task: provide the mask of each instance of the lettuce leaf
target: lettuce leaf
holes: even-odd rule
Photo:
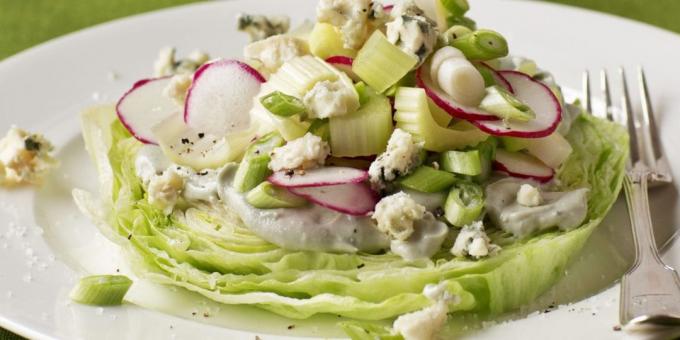
[[[450,292],[460,297],[460,303],[451,307],[450,312],[492,315],[517,308],[540,295],[555,282],[615,201],[621,186],[627,152],[627,136],[625,130],[615,124],[584,115],[576,119],[567,138],[575,151],[558,173],[562,189],[590,187],[588,220],[582,227],[569,232],[548,232],[527,240],[515,241],[499,231],[491,236],[503,246],[503,250],[496,256],[480,261],[455,259],[444,249],[431,260],[408,262],[392,254],[339,254],[283,250],[266,242],[250,232],[227,206],[204,206],[175,212],[168,217],[147,202],[141,183],[134,173],[134,157],[141,144],[131,137],[118,121],[101,115],[113,116],[113,111],[99,110],[96,115],[83,115],[84,136],[98,169],[111,169],[101,172],[103,217],[114,241],[122,245],[133,263],[137,275],[159,283],[185,288],[224,304],[249,304],[292,318],[306,318],[319,313],[329,313],[361,320],[384,320],[428,306],[431,302],[421,293],[425,285],[445,281]],[[380,326],[349,322],[342,325],[349,333],[361,329],[378,337],[392,335]]]

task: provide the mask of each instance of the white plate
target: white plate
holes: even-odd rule
[[[328,327],[338,320],[333,317],[322,317],[303,322],[287,320],[252,308],[221,306],[210,304],[192,294],[152,289],[147,284],[136,287],[130,299],[146,305],[155,300],[154,308],[171,312],[174,316],[128,304],[117,308],[99,309],[69,303],[67,295],[80,273],[125,270],[112,248],[76,210],[70,198],[70,190],[74,187],[95,190],[94,171],[83,151],[78,130],[77,111],[95,103],[114,101],[135,79],[148,76],[159,48],[168,45],[178,46],[180,55],[197,48],[205,49],[215,56],[239,56],[247,37],[234,31],[236,12],[290,14],[296,23],[313,16],[315,0],[206,2],[113,22],[58,39],[20,54],[0,63],[0,131],[5,131],[12,124],[44,133],[56,143],[63,165],[48,185],[37,191],[26,189],[0,191],[0,325],[30,338],[245,338],[282,339],[303,336],[341,336],[338,330]],[[674,146],[680,145],[680,134],[673,130],[680,128],[680,74],[677,63],[680,58],[680,37],[662,30],[609,16],[572,8],[533,2],[487,0],[473,2],[472,16],[481,26],[496,29],[508,38],[512,53],[529,56],[554,73],[564,86],[578,89],[580,72],[584,69],[645,66],[657,111],[663,144],[670,155],[675,178],[680,180],[680,157],[675,157]],[[595,296],[546,314],[533,314],[527,318],[495,325],[468,335],[480,338],[568,339],[579,338],[621,338],[625,334],[611,330],[617,323],[617,286],[612,284],[629,263],[631,238],[624,206],[619,201],[609,217],[592,237],[582,255],[561,282],[531,308],[541,308],[554,301],[560,304],[581,300],[598,292]],[[676,185],[653,190],[652,207],[659,243],[669,239],[680,222]],[[677,243],[667,248],[665,258],[671,265],[680,266],[680,247]],[[183,308],[169,308],[166,301],[177,296],[183,300]],[[527,314],[527,310],[508,316],[514,318]],[[144,295],[159,294],[154,300]],[[297,325],[292,331],[286,328],[291,324]]]

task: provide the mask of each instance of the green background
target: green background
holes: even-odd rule
[[[12,55],[20,51],[55,37],[99,23],[125,16],[161,8],[200,1],[201,0],[0,0],[0,60]],[[552,2],[566,4],[605,12],[649,23],[676,32],[680,32],[680,0],[546,0]],[[14,335],[0,329],[0,340],[17,339]]]

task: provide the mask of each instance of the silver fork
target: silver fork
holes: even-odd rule
[[[602,94],[605,104],[605,118],[622,124],[627,127],[630,137],[630,156],[624,181],[624,187],[633,234],[636,253],[634,264],[623,277],[621,282],[620,309],[619,313],[620,323],[630,329],[642,328],[649,325],[680,326],[680,279],[674,269],[664,264],[660,257],[654,236],[648,200],[648,185],[658,185],[671,183],[672,179],[667,162],[662,153],[657,132],[646,79],[642,68],[638,68],[638,80],[642,106],[641,111],[632,110],[624,68],[619,68],[618,72],[621,80],[621,90],[622,94],[620,111],[616,112],[612,106],[607,74],[605,70],[600,72]],[[587,71],[583,75],[583,93],[585,100],[585,107],[592,113],[592,106],[589,75]]]

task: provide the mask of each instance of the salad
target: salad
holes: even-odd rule
[[[623,128],[585,113],[578,103],[566,103],[553,76],[531,60],[510,55],[507,40],[498,32],[480,28],[465,15],[469,8],[466,0],[417,0],[391,6],[368,0],[319,0],[316,21],[291,30],[288,18],[240,14],[238,26],[254,40],[245,47],[242,60],[214,59],[198,51],[178,61],[174,49],[163,49],[155,65],[155,77],[137,81],[115,105],[90,109],[81,115],[84,140],[99,172],[100,198],[78,189],[73,195],[81,210],[95,220],[104,234],[123,248],[140,278],[193,291],[219,303],[252,305],[294,319],[325,313],[350,318],[338,324],[353,338],[430,339],[457,332],[448,320],[454,316],[476,315],[488,318],[518,308],[539,296],[555,282],[615,201],[621,186],[627,152],[627,135]]]

